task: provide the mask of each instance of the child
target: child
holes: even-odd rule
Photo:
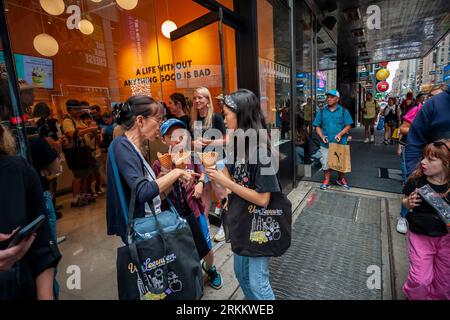
[[[450,198],[449,193],[450,169],[450,140],[440,140],[424,147],[422,160],[405,185],[404,192],[403,205],[410,210],[406,218],[409,224],[408,238],[409,242],[408,246],[410,265],[409,274],[403,289],[409,300],[435,300],[439,299],[450,300],[450,237],[449,230],[445,223],[440,219],[436,210],[419,195],[417,189],[428,184],[434,191],[448,202]]]
[[[183,188],[186,195],[189,207],[192,209],[195,215],[199,226],[207,243],[209,251],[203,259],[202,268],[207,274],[210,286],[215,289],[220,289],[222,286],[222,277],[214,265],[214,254],[212,250],[212,245],[207,222],[206,217],[204,212],[205,206],[201,200],[204,184],[203,174],[201,174],[200,179],[189,185],[180,187]],[[169,151],[175,148],[179,148],[181,152],[181,145],[189,135],[189,133],[186,129],[186,125],[178,119],[173,118],[164,122],[161,126],[161,138],[164,144],[169,145]],[[167,173],[170,169],[163,168],[159,160],[156,160],[152,167],[157,177],[159,177]],[[201,173],[201,166],[191,163],[186,165],[186,169]],[[180,201],[183,201],[179,194],[175,197],[174,190],[168,195],[173,203],[177,203],[177,198],[180,197]],[[183,130],[184,136],[172,138],[172,134],[177,129]],[[174,189],[179,187],[174,185]],[[200,246],[197,242],[196,246]]]
[[[239,151],[231,159],[227,159],[227,163],[223,171],[210,168],[206,168],[206,172],[210,180],[224,187],[243,199],[261,207],[266,207],[270,201],[271,193],[281,191],[274,169],[271,165],[263,165],[259,157],[253,157],[265,151],[270,157],[270,141],[262,141],[263,136],[257,144],[247,143],[245,150],[245,159],[237,158]],[[269,256],[241,256],[234,252],[234,271],[247,300],[274,300],[275,298],[269,279]],[[242,89],[224,98],[224,106],[225,124],[228,130],[267,130],[265,120],[260,108],[259,100],[250,90]],[[255,165],[251,160],[252,158],[258,158]],[[234,235],[230,233],[232,240]]]

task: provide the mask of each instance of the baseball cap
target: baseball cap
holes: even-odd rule
[[[181,121],[177,119],[173,118],[172,118],[161,124],[160,131],[162,137],[166,135],[169,129],[173,126],[178,126],[183,128],[186,129],[186,124]]]
[[[340,97],[340,94],[337,90],[333,89],[328,91],[327,90],[326,95],[330,95],[338,97]]]

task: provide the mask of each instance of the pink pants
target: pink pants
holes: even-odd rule
[[[432,237],[416,234],[412,232],[408,232],[408,240],[409,244],[408,249],[410,264],[409,274],[403,289],[409,300],[450,300],[450,234],[440,237]]]

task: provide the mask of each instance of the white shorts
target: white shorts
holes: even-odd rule
[[[329,149],[322,146],[320,147],[321,157],[321,161],[320,159],[322,166],[322,170],[329,170],[328,161]]]

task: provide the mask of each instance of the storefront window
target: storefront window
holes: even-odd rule
[[[217,87],[216,80],[220,71],[220,49],[217,23],[189,35],[172,43],[163,33],[164,25],[169,19],[179,27],[210,11],[190,0],[139,0],[133,9],[127,10],[116,1],[93,2],[89,0],[75,1],[60,1],[64,7],[62,12],[42,7],[39,0],[23,0],[21,1],[5,1],[8,9],[7,17],[11,35],[12,48],[19,60],[16,60],[19,77],[35,87],[35,101],[48,103],[54,110],[57,117],[61,119],[65,113],[65,101],[72,99],[86,101],[91,105],[99,105],[103,111],[109,111],[114,104],[126,100],[130,95],[143,94],[150,95],[159,101],[165,101],[178,88],[183,89],[201,85]],[[234,33],[228,29],[225,33],[228,40],[226,51],[229,55],[234,51]],[[182,82],[190,72],[193,79],[187,87]],[[229,6],[233,1],[221,1]],[[234,76],[234,72],[229,71],[226,76]],[[228,67],[232,70],[236,66],[229,63]],[[234,63],[233,56],[229,60]]]
[[[328,90],[332,89],[336,89],[336,73],[337,67],[336,63],[337,57],[337,49],[336,45],[328,34],[322,26],[317,35],[317,54],[318,58],[317,65],[318,70],[316,75],[317,81],[316,91],[317,95],[318,106],[322,107],[326,104],[325,99],[325,94]]]
[[[15,56],[18,79],[26,86],[32,88],[34,99],[21,102],[22,111],[32,118],[36,103],[44,103],[50,107],[52,115],[60,124],[67,115],[66,102],[71,99],[85,102],[87,113],[92,106],[99,106],[101,114],[112,112],[115,105],[123,102],[133,95],[148,95],[160,102],[168,103],[170,94],[181,92],[191,99],[193,90],[200,86],[209,87],[214,97],[225,91],[229,92],[237,89],[234,29],[223,26],[223,46],[224,56],[222,60],[219,33],[219,21],[173,41],[169,33],[211,11],[191,0],[148,0],[124,1],[60,0],[50,1],[28,0],[5,0],[6,14],[12,48]],[[1,117],[7,118],[10,107],[5,95],[2,82],[2,100]],[[157,141],[152,149],[152,156],[164,146]],[[222,4],[231,9],[233,0],[222,0]],[[220,110],[217,103],[215,110]],[[222,76],[224,70],[225,82]]]
[[[292,138],[293,136],[291,125],[294,112],[293,103],[291,97],[291,46],[290,9],[286,1],[278,1],[260,0],[257,2],[259,61],[260,91],[261,108],[267,122],[269,129],[278,129],[280,133],[278,141],[274,141],[279,148],[280,152],[280,165],[279,178],[282,184],[287,187],[292,182],[293,172]]]

